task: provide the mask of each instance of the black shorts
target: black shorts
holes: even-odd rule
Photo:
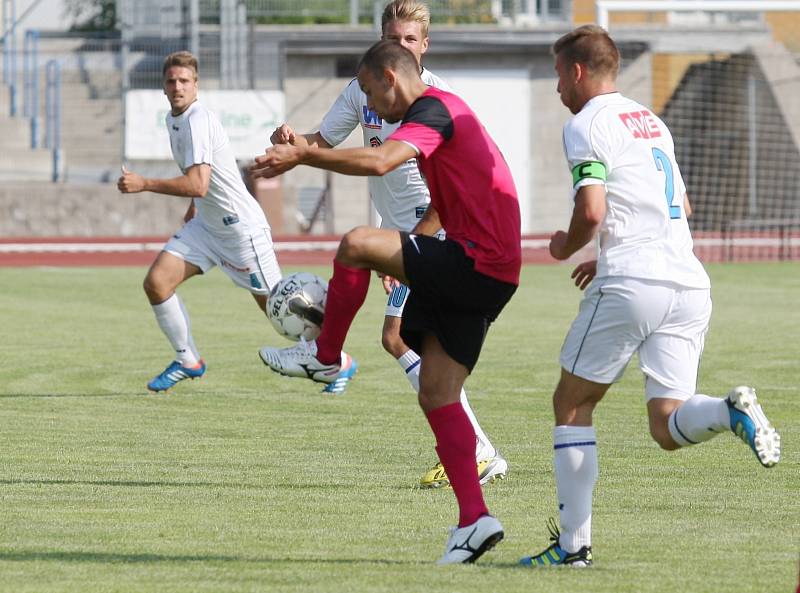
[[[404,268],[411,290],[403,312],[401,327],[401,338],[414,351],[421,352],[422,337],[428,332],[435,335],[448,355],[471,372],[477,362],[488,329],[516,290],[516,286],[490,277],[474,270],[474,260],[466,255],[462,246],[457,241],[401,232]]]

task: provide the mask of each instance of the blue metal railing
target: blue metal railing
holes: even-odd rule
[[[23,115],[30,118],[31,148],[38,148],[39,142],[39,86],[38,53],[39,30],[27,30],[25,36],[24,41],[23,64]]]
[[[61,162],[61,87],[61,67],[59,62],[54,59],[48,61],[46,65],[46,98],[45,147],[52,150],[53,162],[52,181],[57,182],[60,176]]]

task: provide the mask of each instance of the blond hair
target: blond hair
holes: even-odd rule
[[[165,76],[168,69],[175,66],[188,68],[194,71],[194,79],[197,80],[198,76],[198,63],[196,58],[190,51],[179,51],[170,54],[165,58],[162,71],[162,76]]]
[[[428,37],[428,31],[430,23],[430,11],[427,5],[416,0],[394,0],[385,6],[382,16],[382,31],[385,31],[387,24],[392,21],[417,22],[421,25],[421,30],[423,37]]]
[[[619,50],[604,28],[592,24],[579,27],[561,37],[553,44],[552,51],[554,55],[558,55],[569,64],[581,64],[586,66],[591,75],[615,79],[619,70],[620,58]]]

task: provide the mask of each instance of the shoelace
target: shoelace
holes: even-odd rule
[[[296,345],[285,350],[284,353],[294,359],[299,359],[306,358],[312,356],[311,349],[309,343],[302,336],[299,341]]]
[[[560,530],[556,522],[554,517],[550,517],[546,523],[548,530],[550,534],[550,539],[552,543],[557,545],[559,544]]]

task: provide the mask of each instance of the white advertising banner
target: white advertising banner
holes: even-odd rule
[[[285,121],[285,102],[284,93],[279,91],[227,90],[205,90],[198,94],[199,100],[219,118],[230,139],[235,157],[241,160],[249,160],[262,153],[270,145],[269,137],[274,129]],[[127,92],[125,106],[125,159],[171,160],[172,156],[164,118],[170,106],[162,90],[133,90]]]
[[[529,72],[525,69],[465,70],[438,70],[434,72],[446,81],[457,95],[463,98],[476,114],[505,157],[515,182],[520,203],[522,232],[529,232],[531,216],[530,178],[531,162],[531,97]]]

